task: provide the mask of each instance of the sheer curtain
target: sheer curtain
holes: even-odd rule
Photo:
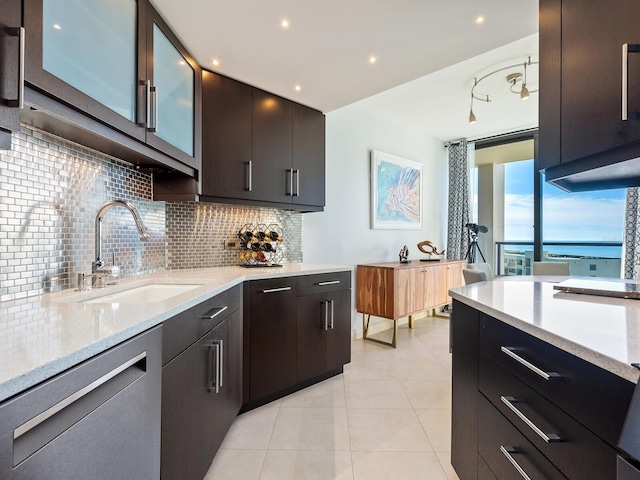
[[[639,266],[640,260],[640,187],[628,188],[626,194],[625,220],[624,229],[625,228],[623,246],[624,252],[623,277],[626,279],[637,279],[637,271]]]
[[[448,144],[448,223],[447,246],[447,259],[464,259],[469,245],[469,235],[465,225],[470,222],[470,214],[472,202],[470,175],[471,160],[474,150],[474,144],[463,139]]]

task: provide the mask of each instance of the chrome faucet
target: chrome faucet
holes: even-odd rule
[[[120,269],[115,263],[115,252],[113,255],[113,265],[107,268],[103,259],[102,248],[102,219],[107,212],[113,207],[120,206],[125,208],[130,211],[140,234],[140,241],[146,241],[151,237],[146,229],[136,208],[130,203],[119,200],[111,200],[104,204],[99,210],[96,216],[95,223],[95,244],[96,258],[92,264],[92,286],[104,287],[104,278],[109,276],[114,277],[118,277],[120,273]]]

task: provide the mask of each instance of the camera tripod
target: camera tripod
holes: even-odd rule
[[[470,232],[471,240],[467,252],[465,256],[465,260],[468,259],[470,263],[476,263],[477,252],[482,259],[486,264],[486,260],[478,244],[477,239],[478,236],[474,232]]]

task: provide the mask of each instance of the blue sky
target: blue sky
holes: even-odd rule
[[[622,241],[625,199],[625,189],[572,193],[567,193],[545,182],[543,188],[543,241]],[[505,240],[533,240],[533,160],[505,164]]]

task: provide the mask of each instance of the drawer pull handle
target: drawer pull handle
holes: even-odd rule
[[[20,437],[50,418],[57,413],[66,408],[87,395],[118,375],[147,357],[147,352],[144,351],[128,361],[97,379],[88,385],[62,400],[14,430],[13,435],[14,441]]]
[[[215,312],[216,313],[210,313],[205,315],[200,318],[203,320],[211,320],[215,318],[217,316],[225,311],[228,307],[229,306],[226,306],[222,307],[218,307]]]
[[[528,426],[539,436],[547,443],[556,442],[562,441],[558,435],[554,434],[546,434],[529,419],[517,408],[512,404],[518,401],[514,397],[509,397],[501,396],[500,398],[503,403],[514,413]]]
[[[326,281],[317,283],[318,286],[324,286],[338,284],[340,283],[340,280],[334,280],[330,281]]]
[[[546,380],[548,380],[560,378],[560,375],[554,372],[546,372],[542,370],[526,360],[521,357],[514,352],[515,349],[512,347],[508,347],[502,346],[501,351],[535,373],[540,376]]]
[[[508,447],[500,446],[500,450],[522,477],[526,480],[531,480],[531,479],[521,466],[517,462],[511,455],[518,452],[512,447]]]
[[[291,290],[292,287],[290,286],[286,286],[288,287],[284,287],[269,289],[262,290],[262,293],[266,293],[265,294],[269,293],[273,293]]]
[[[640,52],[640,44],[628,44],[626,43],[622,45],[622,120],[625,121],[629,119],[638,119],[640,116],[640,112],[628,112],[628,63],[629,53],[636,53]]]

